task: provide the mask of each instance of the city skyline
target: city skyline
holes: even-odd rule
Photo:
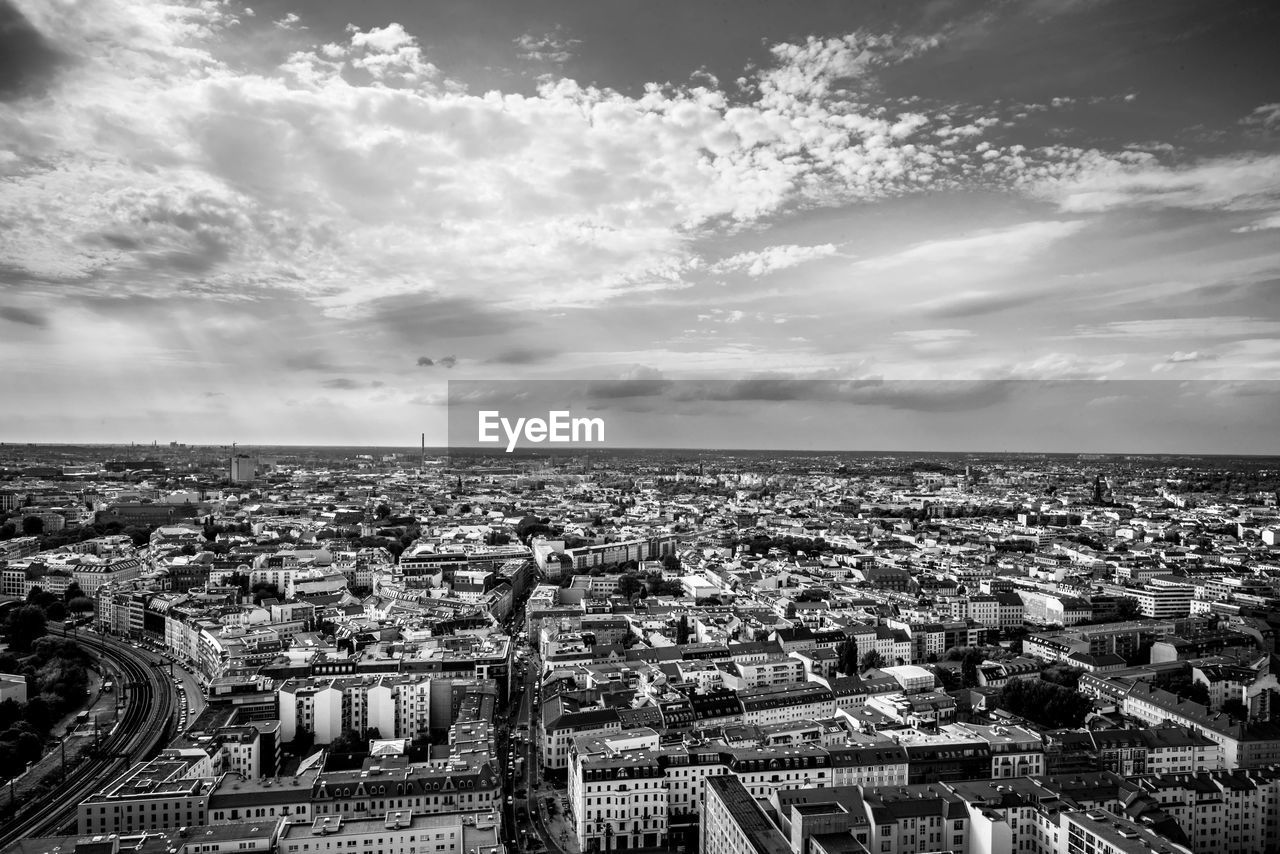
[[[999,389],[1010,380],[1166,382],[1157,411],[1104,394],[1054,405],[1107,446],[1063,451],[1272,453],[1280,321],[1274,296],[1280,264],[1280,64],[1272,45],[1279,14],[1267,4],[1113,3],[768,4],[570,3],[165,4],[121,0],[96,6],[0,0],[0,249],[1,434],[5,441],[320,444],[396,446],[424,431],[443,444],[448,380],[714,380],[748,384],[928,380]],[[1002,429],[1035,437],[1035,417],[1008,426],[999,395],[963,407],[854,401],[867,446],[888,449],[964,422],[969,443]],[[669,438],[675,447],[725,430],[772,399],[748,445],[836,442],[842,434],[808,427],[850,413],[821,395],[705,401],[702,422]],[[648,436],[662,429],[659,414],[633,415]]]

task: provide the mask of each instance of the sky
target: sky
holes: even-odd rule
[[[735,447],[890,447],[962,434],[967,449],[1075,450],[1085,436],[1119,450],[1276,453],[1280,332],[1280,7],[1273,3],[1091,0],[876,2],[405,0],[287,2],[0,0],[0,441],[416,445],[444,442],[450,380],[726,380],[746,410],[721,399],[668,420],[667,446],[688,446],[732,436]],[[1045,395],[992,395],[1010,381],[1104,383],[1059,398],[1047,423]],[[830,384],[925,381],[908,395],[833,394]],[[652,395],[646,418],[672,413],[669,395]],[[1052,426],[1074,418],[1106,428],[1061,433]]]

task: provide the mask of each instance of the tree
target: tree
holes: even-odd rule
[[[34,604],[28,604],[16,609],[10,614],[7,624],[7,634],[10,647],[19,652],[28,652],[36,640],[47,634],[47,620],[44,609]]]
[[[1134,620],[1142,616],[1138,600],[1132,597],[1124,596],[1117,601],[1117,620],[1122,622]]]
[[[277,585],[265,582],[258,582],[252,586],[251,593],[254,604],[259,604],[265,599],[280,599],[280,594]]]
[[[677,645],[683,645],[689,643],[690,631],[688,616],[682,613],[677,624],[676,639]]]
[[[850,637],[841,645],[837,667],[840,673],[845,676],[853,676],[858,674],[858,648],[856,638]]]
[[[12,539],[17,536],[17,527],[11,522],[6,522],[2,525],[0,525],[0,541]]]
[[[997,705],[1011,714],[1022,717],[1048,728],[1075,728],[1081,726],[1085,717],[1092,709],[1092,701],[1087,697],[1059,685],[1039,679],[1014,679],[1004,686],[997,698]]]
[[[85,595],[82,589],[78,583],[73,580],[67,587],[64,593],[63,598],[64,602],[70,602],[73,598],[82,597]]]
[[[385,519],[391,515],[391,508],[385,503],[380,503],[375,510],[375,518],[379,520]]]
[[[641,591],[641,583],[638,577],[630,572],[619,577],[617,589],[618,594],[629,600],[636,596]]]
[[[360,753],[367,752],[367,743],[362,738],[360,734],[353,729],[346,729],[330,746],[332,753]]]
[[[26,516],[22,521],[22,531],[24,536],[38,536],[44,533],[45,525],[43,518],[36,516]]]
[[[289,743],[288,748],[291,753],[296,756],[304,757],[310,754],[313,750],[315,742],[315,738],[314,733],[310,730],[298,730],[293,741]]]
[[[978,685],[978,669],[984,658],[982,651],[976,648],[968,647],[961,658],[961,670],[962,686],[967,687],[974,687]]]
[[[94,611],[96,606],[93,600],[85,596],[81,595],[72,599],[67,602],[67,607],[71,612],[79,614]]]
[[[150,539],[151,528],[143,526],[130,526],[123,529],[123,534],[130,537],[135,547],[140,548],[147,545]]]
[[[1059,685],[1073,691],[1078,690],[1080,676],[1085,672],[1082,668],[1071,667],[1062,663],[1055,663],[1044,668],[1040,675],[1042,679]]]
[[[860,663],[860,669],[864,672],[870,670],[878,669],[886,666],[886,662],[882,654],[876,650],[872,649],[867,651],[862,657]]]
[[[1247,721],[1249,717],[1249,712],[1243,701],[1239,698],[1233,697],[1224,701],[1221,707],[1222,712],[1238,720]]]

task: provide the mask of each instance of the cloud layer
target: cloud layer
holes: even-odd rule
[[[681,18],[705,45],[706,62],[665,75],[634,76],[624,40],[586,12],[562,21],[472,16],[462,48],[454,48],[412,7],[397,21],[303,7],[273,19],[232,1],[0,0],[0,286],[0,356],[31,366],[0,379],[0,390],[34,419],[53,416],[56,399],[83,399],[86,413],[112,407],[111,384],[126,365],[145,365],[155,402],[114,421],[116,431],[218,422],[225,432],[273,420],[289,431],[322,424],[358,440],[372,410],[403,422],[449,378],[503,375],[617,378],[635,373],[739,379],[769,371],[795,380],[966,379],[998,384],[1013,378],[1112,377],[1258,379],[1280,365],[1280,321],[1273,294],[1280,279],[1280,140],[1273,94],[1223,114],[1170,108],[1183,91],[1122,50],[1095,71],[1076,54],[1098,29],[1093,7],[937,11],[890,20],[867,10],[841,11],[837,25],[808,9],[772,32],[806,32],[720,56],[722,20],[695,8]],[[949,84],[981,70],[985,56],[1002,66],[958,96]],[[190,422],[158,420],[175,399],[190,407]],[[1198,29],[1165,32],[1196,56]],[[1164,25],[1130,10],[1133,33]],[[1028,58],[1025,45],[1050,34],[1042,57]],[[527,85],[491,85],[499,71]],[[74,430],[97,430],[87,413]]]

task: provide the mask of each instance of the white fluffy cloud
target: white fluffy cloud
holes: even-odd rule
[[[1033,193],[1055,202],[1064,212],[1091,213],[1129,206],[1242,211],[1264,210],[1280,205],[1280,155],[1246,154],[1218,157],[1187,165],[1166,165],[1153,153],[1136,151],[1108,154],[1096,151],[1079,151],[1063,148],[1050,150],[1051,156],[1042,165],[1019,176],[1019,180]]]
[[[210,294],[242,295],[246,284],[311,293],[337,312],[379,297],[465,295],[513,306],[592,303],[626,292],[674,288],[696,259],[688,244],[700,230],[753,222],[797,204],[831,204],[952,185],[989,167],[988,151],[940,119],[862,105],[853,83],[930,45],[862,35],[774,47],[774,64],[753,80],[754,100],[732,102],[719,88],[651,86],[636,98],[562,79],[548,81],[532,96],[468,93],[426,58],[415,36],[396,22],[364,31],[350,26],[343,40],[295,52],[272,74],[239,66],[227,45],[257,38],[257,24],[213,1],[160,7],[138,0],[118,0],[93,13],[65,0],[51,6],[28,0],[23,9],[56,46],[76,58],[46,101],[0,105],[0,129],[9,144],[1,159],[0,215],[8,225],[1,261],[39,279],[101,281],[134,291],[166,290],[178,282],[196,282]],[[730,260],[758,277],[835,252],[829,245],[775,247]]]
[[[826,258],[836,255],[838,251],[836,245],[824,244],[803,246],[794,244],[772,246],[762,250],[740,253],[715,263],[711,268],[715,272],[725,272],[742,271],[754,278],[765,276],[777,271],[791,268],[810,261]]]
[[[513,40],[520,52],[520,58],[533,62],[544,62],[560,65],[569,61],[573,56],[574,49],[581,44],[580,40],[567,37],[560,30],[537,35],[528,32]]]

